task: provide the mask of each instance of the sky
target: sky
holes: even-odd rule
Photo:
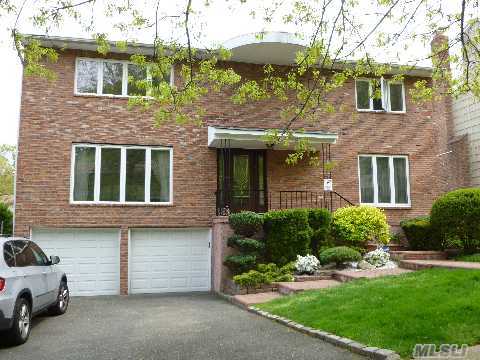
[[[196,46],[209,45],[213,43],[222,43],[231,38],[242,34],[256,32],[264,30],[273,31],[303,32],[308,33],[311,29],[301,29],[293,25],[286,26],[280,21],[274,21],[266,27],[260,16],[252,18],[251,13],[252,9],[259,11],[255,6],[246,6],[230,8],[232,2],[224,1],[217,1],[216,6],[212,6],[199,12],[195,16],[203,20],[201,25],[203,38],[197,42]],[[13,49],[8,30],[15,20],[11,17],[3,19],[0,23],[0,96],[1,107],[0,122],[0,144],[16,144],[17,138],[21,92],[22,68],[16,53]],[[51,31],[51,35],[58,35],[70,37],[91,37],[87,34],[82,32],[77,26],[67,25],[59,29]],[[181,0],[162,2],[167,7],[161,10],[161,14],[166,15],[179,14],[179,7],[183,8],[185,1]],[[405,57],[409,55],[414,56],[429,54],[428,46],[418,43],[404,54],[396,55]],[[122,40],[121,34],[113,32],[108,21],[102,20],[97,31],[108,33],[111,40]],[[39,33],[38,29],[33,28],[25,19],[29,18],[26,11],[23,21],[22,32],[27,33]],[[141,33],[144,35],[134,34],[138,41],[149,42],[152,33]],[[161,32],[167,39],[177,35],[179,31],[167,26],[168,32]],[[457,2],[457,0],[448,0],[447,3]],[[366,22],[367,29],[371,25]],[[285,14],[280,13],[279,17]],[[430,65],[423,63],[420,65]]]

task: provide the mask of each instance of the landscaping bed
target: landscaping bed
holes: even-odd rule
[[[270,313],[284,317],[307,326],[336,334],[372,346],[394,350],[406,359],[410,357],[415,344],[463,344],[474,345],[480,343],[480,316],[480,271],[468,270],[430,269],[394,277],[366,280],[359,280],[329,289],[308,291],[256,306]]]

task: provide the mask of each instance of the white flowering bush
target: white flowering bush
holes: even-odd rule
[[[305,256],[297,255],[297,259],[295,263],[295,267],[296,271],[300,274],[305,274],[303,273],[311,274],[315,272],[320,266],[320,263],[318,259],[313,255],[307,255]]]
[[[382,249],[380,248],[379,248],[375,250],[370,252],[369,252],[364,256],[364,260],[370,264],[375,266],[376,267],[380,267],[384,266],[389,262],[390,258],[390,254]]]

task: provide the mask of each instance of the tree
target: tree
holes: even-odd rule
[[[298,54],[295,65],[287,70],[271,64],[265,64],[263,78],[256,80],[244,79],[231,68],[225,68],[221,62],[231,57],[229,51],[218,46],[199,50],[193,43],[201,44],[205,37],[203,12],[213,7],[223,6],[226,0],[179,0],[174,2],[117,0],[53,0],[23,1],[0,0],[0,17],[12,18],[10,30],[13,43],[24,66],[25,76],[38,75],[53,79],[55,76],[44,63],[56,61],[58,54],[56,50],[40,46],[38,41],[20,34],[26,24],[48,33],[51,29],[74,23],[97,40],[99,53],[106,54],[112,45],[107,39],[114,32],[124,39],[114,45],[124,48],[135,32],[149,33],[154,47],[153,56],[133,55],[130,59],[143,70],[148,69],[154,81],[132,79],[136,86],[151,97],[132,97],[128,104],[133,108],[154,108],[156,126],[168,121],[202,123],[204,111],[200,100],[210,92],[232,91],[232,101],[237,104],[274,98],[284,103],[279,115],[283,120],[282,129],[269,132],[269,143],[292,141],[291,130],[299,123],[321,122],[322,114],[342,110],[327,100],[329,93],[342,86],[348,79],[369,75],[379,78],[388,72],[398,60],[407,65],[397,69],[396,79],[401,79],[410,68],[421,61],[431,59],[433,64],[433,78],[446,84],[450,94],[455,96],[469,91],[480,98],[480,27],[476,25],[479,9],[478,0],[327,0],[267,1],[257,2],[242,0],[235,3],[229,2],[233,8],[246,9],[252,18],[261,19],[265,26],[273,23],[298,28],[308,46]],[[432,55],[417,56],[417,52],[409,49],[419,43],[427,44],[437,30],[450,34],[450,42],[436,47]],[[412,97],[418,101],[430,100],[436,94],[429,83],[419,80],[412,90]],[[296,152],[286,160],[293,164],[306,155],[314,157],[313,149],[305,142],[296,142]],[[174,87],[162,80],[172,64],[180,64],[181,82]],[[375,60],[383,53],[391,53],[390,60],[381,63]],[[406,62],[401,55],[409,52],[413,55]],[[172,30],[172,36],[169,40],[163,35]],[[452,76],[447,60],[455,71]],[[442,57],[448,49],[452,55]],[[377,91],[372,95],[378,98],[381,94]],[[112,26],[105,28],[107,21]]]
[[[13,195],[14,189],[15,159],[16,161],[16,147],[11,145],[0,145],[0,196],[5,195]]]

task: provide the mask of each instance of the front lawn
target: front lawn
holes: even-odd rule
[[[480,262],[480,253],[475,253],[477,254],[466,255],[462,255],[455,258],[456,261],[473,262]]]
[[[434,344],[467,344],[472,345],[480,343],[480,271],[470,270],[431,269],[402,275],[369,280],[359,280],[336,287],[321,290],[307,291],[296,295],[283,297],[257,306],[261,309],[287,318],[310,327],[330,332],[340,336],[350,338],[367,345],[394,350],[407,359],[411,356],[413,347],[418,343]]]

